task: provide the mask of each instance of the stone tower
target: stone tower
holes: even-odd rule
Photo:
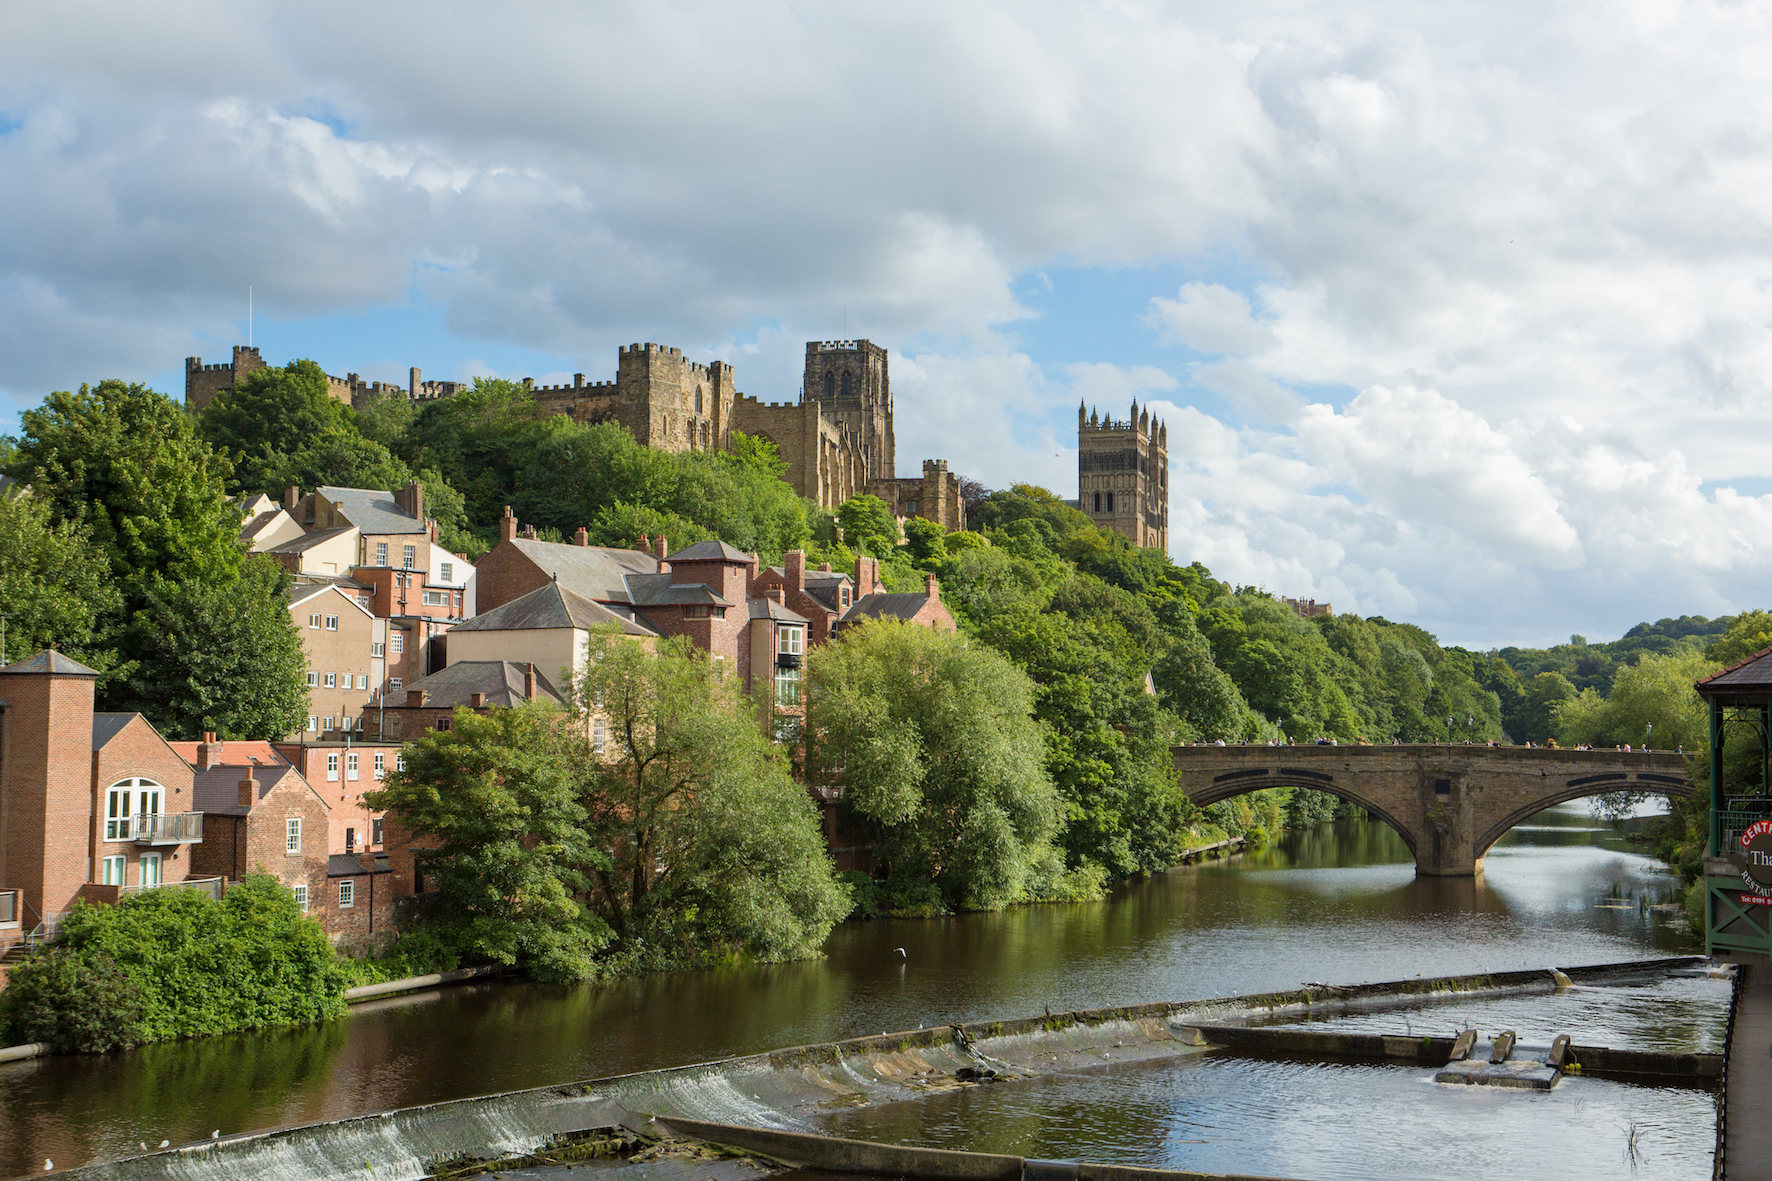
[[[718,360],[705,365],[685,358],[681,349],[649,343],[620,347],[616,383],[616,417],[642,445],[668,451],[727,449],[734,398],[733,367]]]
[[[887,350],[866,340],[807,342],[801,404],[817,403],[841,431],[859,437],[864,470],[857,485],[895,478],[895,449]]]
[[[232,388],[240,375],[267,367],[256,347],[235,345],[231,363],[204,365],[200,357],[186,357],[186,384],[185,401],[187,408],[193,412],[201,412],[221,390]]]
[[[1141,412],[1134,399],[1129,419],[1122,423],[1079,405],[1079,507],[1101,528],[1115,530],[1139,546],[1169,550],[1168,526],[1167,445],[1166,424],[1152,419],[1147,410]]]

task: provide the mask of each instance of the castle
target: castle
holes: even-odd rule
[[[669,451],[729,449],[734,431],[771,440],[787,467],[784,477],[800,495],[832,508],[864,492],[883,499],[899,517],[923,517],[954,531],[965,528],[965,512],[956,477],[942,460],[925,460],[920,477],[897,478],[887,350],[866,340],[807,342],[803,384],[799,402],[766,403],[737,391],[732,365],[718,360],[705,364],[685,358],[681,349],[648,343],[620,347],[615,380],[587,383],[583,374],[574,374],[572,385],[536,386],[525,378],[541,407],[586,423],[614,422],[626,427],[641,444]],[[369,382],[354,374],[328,378],[331,397],[359,408],[379,397],[402,396],[416,401],[451,396],[467,387],[464,383],[423,381],[421,369],[412,367],[405,388],[391,382]],[[200,357],[186,358],[186,406],[197,412],[245,373],[267,367],[256,347],[234,346],[232,363],[204,365]]]
[[[1169,498],[1166,424],[1152,419],[1147,409],[1141,412],[1134,399],[1128,421],[1117,422],[1079,404],[1079,507],[1101,529],[1112,529],[1127,537],[1133,544],[1169,551]]]

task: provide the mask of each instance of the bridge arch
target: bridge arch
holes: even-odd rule
[[[1196,805],[1204,807],[1264,789],[1282,787],[1307,788],[1324,792],[1357,806],[1384,822],[1400,836],[1413,856],[1418,856],[1417,835],[1387,807],[1359,791],[1337,783],[1331,776],[1300,769],[1282,768],[1272,773],[1233,773],[1199,791],[1187,793]]]
[[[1473,843],[1475,855],[1480,861],[1498,840],[1514,827],[1540,812],[1567,802],[1627,790],[1656,795],[1687,796],[1693,789],[1688,781],[1670,776],[1641,773],[1635,781],[1627,781],[1623,775],[1582,776],[1571,779],[1559,787],[1547,790],[1538,798],[1509,812],[1482,832]]]

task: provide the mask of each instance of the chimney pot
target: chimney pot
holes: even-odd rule
[[[506,505],[500,521],[500,541],[510,541],[515,539],[517,535],[517,521],[512,512],[511,506]]]
[[[299,489],[294,485],[285,487],[283,502],[283,508],[292,512],[296,509],[299,500]]]
[[[535,700],[537,695],[537,683],[534,663],[526,663],[525,682],[525,699],[531,701]]]
[[[485,707],[485,694],[482,692],[473,692],[470,701],[471,708],[478,710]]]
[[[574,544],[581,547],[588,547],[589,543],[588,538],[588,530],[581,526],[576,531],[574,535]]]

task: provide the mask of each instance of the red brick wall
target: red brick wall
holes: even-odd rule
[[[329,808],[293,773],[286,776],[254,806],[245,826],[244,848],[246,873],[271,873],[288,886],[305,883],[309,886],[311,908],[314,892],[324,886],[329,838]],[[302,819],[301,850],[296,854],[286,850],[286,820],[292,816]]]
[[[551,579],[512,543],[502,542],[476,561],[477,610],[483,614],[547,584]]]
[[[192,791],[194,773],[190,765],[164,742],[156,730],[138,715],[130,720],[101,751],[91,753],[92,764],[90,838],[94,860],[86,881],[96,881],[100,875],[99,858],[120,855],[125,857],[125,885],[140,885],[140,859],[143,854],[160,853],[162,860],[161,873],[164,883],[202,875],[193,871],[191,846],[138,846],[131,841],[106,841],[104,837],[107,788],[123,779],[141,777],[161,784],[161,813],[196,811]],[[132,810],[140,811],[140,802],[132,799]]]
[[[396,767],[400,743],[378,743],[353,743],[348,751],[341,744],[304,746],[292,743],[278,744],[277,751],[294,766],[330,807],[328,853],[346,853],[344,838],[346,828],[354,830],[357,851],[370,846],[374,821],[383,814],[367,810],[362,803],[362,794],[382,786],[375,776],[375,756],[382,755],[385,772],[391,773]],[[339,762],[338,779],[328,779],[328,755],[337,756]],[[359,769],[357,779],[350,778],[349,764],[351,753],[358,755]]]
[[[319,920],[335,947],[348,953],[361,954],[383,950],[394,937],[394,905],[397,896],[411,893],[409,879],[400,879],[393,873],[372,873],[366,871],[351,877],[326,877],[321,897],[310,894],[309,915]],[[352,906],[342,908],[339,903],[339,884],[345,881],[352,882]]]
[[[220,877],[236,881],[246,874],[245,840],[246,817],[211,813],[204,816],[203,841],[190,848],[190,877]]]
[[[91,855],[92,791],[91,733],[94,691],[93,678],[26,674],[0,676],[0,696],[10,703],[4,712],[4,767],[0,771],[0,886],[20,890],[21,927],[27,931],[46,915],[64,912],[89,877]]]

